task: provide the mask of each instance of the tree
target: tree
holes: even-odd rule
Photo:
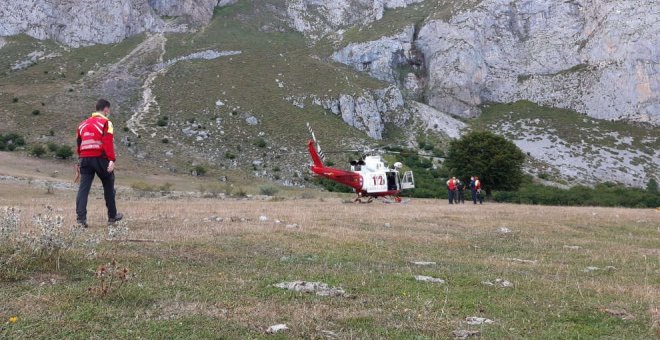
[[[450,143],[448,154],[444,165],[452,175],[462,179],[466,179],[473,175],[479,178],[488,196],[494,190],[513,191],[518,189],[523,179],[522,165],[525,158],[524,153],[513,143],[502,137],[486,131],[475,131],[465,135],[459,140],[455,140]]]
[[[654,179],[656,178],[650,178],[647,184],[646,189],[649,193],[656,194],[658,194],[659,193],[658,188],[658,182]]]

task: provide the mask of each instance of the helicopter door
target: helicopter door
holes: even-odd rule
[[[398,180],[396,172],[392,171],[388,172],[386,172],[387,186],[389,191],[399,190],[398,185]]]
[[[412,189],[415,187],[414,183],[414,179],[413,172],[411,171],[406,171],[403,176],[401,183],[401,189]]]

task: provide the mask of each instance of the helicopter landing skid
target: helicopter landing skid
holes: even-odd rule
[[[372,203],[373,201],[373,197],[368,197],[358,196],[352,201],[355,203],[361,204],[364,203]]]

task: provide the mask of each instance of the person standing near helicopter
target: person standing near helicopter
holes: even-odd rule
[[[448,196],[449,204],[453,204],[457,197],[456,198],[457,192],[457,182],[455,177],[451,177],[447,182]]]

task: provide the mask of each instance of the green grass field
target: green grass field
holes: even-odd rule
[[[275,201],[147,198],[122,193],[118,205],[128,219],[129,239],[156,242],[106,241],[107,230],[103,223],[103,202],[96,193],[90,201],[90,227],[80,238],[98,237],[97,257],[85,257],[91,248],[79,245],[60,255],[60,267],[27,252],[10,265],[2,267],[0,320],[3,324],[0,336],[11,338],[317,338],[330,334],[343,338],[450,338],[454,330],[477,330],[485,338],[603,338],[634,339],[658,337],[660,327],[660,247],[659,212],[648,209],[534,207],[496,204],[448,206],[444,200],[415,200],[403,205],[387,205],[379,202],[368,205],[344,204],[340,196],[322,195],[307,199],[280,199]],[[23,233],[31,228],[30,216],[50,205],[70,222],[73,218],[73,191],[57,190],[53,196],[36,187],[2,182],[0,206],[16,206],[23,210]],[[96,284],[95,269],[114,259],[134,275],[124,287],[102,298],[87,291]],[[292,280],[319,281],[345,289],[349,297],[326,297],[286,291],[271,285]],[[291,330],[279,335],[265,335],[266,328],[277,323],[286,323]],[[490,318],[494,323],[470,327],[464,318],[474,316]],[[428,275],[446,280],[445,284],[417,282],[414,275]],[[482,281],[509,280],[513,288],[486,286]],[[410,261],[434,261],[435,265],[418,267]],[[213,216],[223,217],[223,222],[208,219]],[[498,231],[502,227],[510,228],[510,234]]]

